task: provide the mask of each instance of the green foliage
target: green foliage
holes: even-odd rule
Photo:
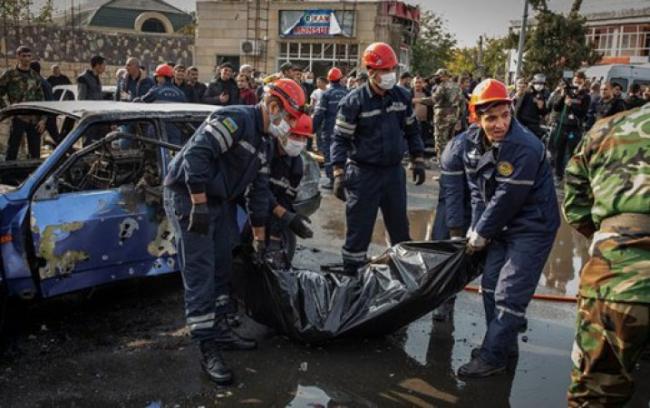
[[[461,75],[465,73],[476,73],[478,68],[477,61],[477,47],[466,47],[464,48],[454,48],[451,60],[447,65],[447,69],[454,75]]]
[[[419,33],[412,50],[412,71],[425,76],[432,75],[439,68],[445,67],[452,59],[453,55],[453,49],[456,44],[456,40],[452,34],[448,32],[445,26],[445,22],[442,17],[430,11],[425,11],[421,16]]]
[[[528,77],[540,72],[545,74],[553,84],[562,77],[563,70],[576,70],[584,64],[591,65],[598,61],[601,57],[594,49],[593,45],[586,41],[586,35],[585,18],[580,15],[579,11],[582,1],[574,0],[571,10],[568,15],[553,12],[547,8],[546,0],[530,0],[535,14],[534,26],[528,32],[525,47],[525,55],[523,67],[523,74]]]
[[[53,0],[47,0],[41,7],[38,13],[34,18],[34,22],[40,24],[51,23],[54,11],[54,4]]]
[[[478,46],[466,48],[460,48],[454,49],[452,58],[447,67],[453,74],[458,75],[465,73],[473,73],[476,77],[480,76],[496,78],[501,80],[505,80],[506,69],[505,65],[508,58],[509,40],[506,36],[502,38],[488,38],[484,40],[483,45],[482,61],[479,61],[479,55]]]

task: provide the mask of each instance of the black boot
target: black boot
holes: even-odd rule
[[[518,347],[516,347],[508,351],[507,358],[510,359],[517,359],[519,355]],[[472,359],[477,358],[480,356],[481,347],[476,347],[478,348],[473,348],[471,351],[471,357]]]
[[[236,328],[241,326],[241,321],[239,315],[236,313],[230,313],[226,315],[226,320],[229,326],[233,328]]]
[[[203,370],[211,380],[220,385],[227,385],[232,383],[233,375],[231,369],[227,366],[217,345],[213,340],[205,340],[200,342],[200,350],[202,355],[201,362],[201,366]]]
[[[460,367],[458,371],[458,376],[462,377],[471,378],[481,378],[501,374],[506,372],[506,366],[494,366],[484,361],[480,356],[476,358],[472,358],[470,362]]]
[[[255,340],[242,337],[238,334],[230,327],[225,319],[222,319],[216,323],[216,329],[219,334],[214,340],[215,344],[222,350],[252,350],[257,347],[257,343]]]

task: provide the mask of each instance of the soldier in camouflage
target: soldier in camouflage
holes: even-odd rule
[[[580,298],[575,341],[572,353],[573,367],[568,395],[569,407],[624,406],[633,393],[632,371],[644,349],[650,342],[650,105],[640,109],[624,112],[598,122],[584,138],[566,169],[564,215],[569,223],[582,234],[593,239],[589,252],[590,259],[581,272]]]
[[[440,158],[444,149],[456,130],[460,130],[460,120],[464,102],[464,97],[461,89],[457,83],[452,80],[447,70],[443,69],[438,69],[434,76],[440,80],[431,97],[421,102],[426,105],[432,105],[434,108],[434,136],[436,157]]]
[[[0,77],[0,108],[4,108],[6,104],[5,99],[11,104],[27,101],[41,101],[45,99],[39,75],[29,67],[32,57],[31,51],[28,47],[20,46],[16,52],[18,63],[15,68],[6,70]],[[13,118],[12,125],[5,158],[7,161],[16,159],[23,135],[27,135],[29,155],[33,158],[40,158],[41,133],[44,131],[46,122],[45,117],[38,117],[27,115],[22,115]]]

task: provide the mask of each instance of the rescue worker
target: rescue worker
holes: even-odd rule
[[[457,83],[452,80],[449,72],[445,69],[438,69],[434,75],[439,81],[434,91],[430,92],[432,97],[422,100],[422,104],[433,106],[434,110],[434,136],[436,157],[439,159],[448,141],[454,136],[456,128],[461,129],[459,124],[464,98],[461,90]]]
[[[290,80],[281,79],[268,85],[262,101],[257,106],[233,106],[225,107],[211,114],[170,163],[164,183],[165,210],[174,229],[185,290],[185,314],[192,338],[198,341],[202,356],[202,368],[213,381],[224,385],[232,381],[232,372],[226,365],[220,352],[223,349],[254,349],[256,342],[238,336],[228,324],[225,316],[234,310],[229,291],[233,248],[239,238],[236,216],[236,201],[245,193],[250,222],[252,226],[254,254],[258,260],[263,257],[265,250],[265,228],[270,200],[268,158],[270,154],[269,134],[283,138],[302,113],[299,108],[305,101],[304,93],[298,84]]]
[[[331,146],[339,103],[349,92],[340,82],[343,77],[342,71],[338,67],[333,67],[328,72],[327,77],[330,87],[323,92],[315,112],[313,120],[314,129],[318,129],[322,126],[318,149],[322,152],[325,160],[325,173],[328,181],[320,186],[327,190],[332,190],[334,181],[331,158]]]
[[[297,193],[298,188],[303,176],[303,162],[300,155],[307,145],[307,140],[313,135],[312,120],[309,115],[302,115],[297,121],[287,137],[274,138],[273,145],[273,158],[270,163],[270,187],[271,193],[269,222],[266,227],[269,238],[267,248],[267,258],[277,267],[285,269],[288,265],[287,248],[284,247],[282,239],[284,230],[288,229],[300,238],[306,239],[312,237],[313,233],[307,224],[311,223],[310,219],[297,213],[293,206]]]
[[[634,393],[633,372],[644,349],[650,345],[650,231],[650,143],[645,129],[650,121],[650,107],[646,106],[634,111],[629,111],[601,120],[585,136],[567,166],[563,213],[569,224],[584,236],[592,239],[589,261],[583,267],[580,277],[577,328],[572,355],[573,366],[568,394],[569,407],[625,407]]]
[[[536,287],[555,238],[560,223],[558,206],[550,164],[546,161],[545,147],[537,137],[513,118],[511,102],[505,84],[493,79],[486,79],[477,85],[472,94],[470,110],[477,120],[477,126],[470,127],[466,133],[467,142],[463,159],[470,189],[472,208],[472,222],[468,233],[467,252],[487,250],[481,285],[487,330],[481,347],[472,351],[471,361],[459,368],[458,375],[464,377],[484,377],[504,372],[509,358],[518,354],[517,334],[526,324],[525,313]]]
[[[467,131],[452,138],[445,148],[440,158],[439,197],[435,215],[432,236],[432,240],[464,240],[471,221],[471,214],[470,193],[465,173],[463,157],[467,140]],[[447,301],[433,311],[433,320],[443,321],[447,320],[453,311],[455,296]],[[471,126],[475,128],[476,124]]]
[[[362,62],[369,72],[369,81],[344,97],[339,104],[339,110],[334,129],[334,137],[331,149],[334,181],[334,193],[336,197],[346,202],[346,238],[342,251],[345,273],[356,274],[359,267],[367,262],[366,254],[371,238],[378,209],[381,209],[387,232],[393,245],[410,239],[406,205],[405,169],[401,164],[407,147],[410,155],[413,180],[417,186],[425,182],[424,149],[411,101],[411,96],[402,87],[397,87],[396,69],[398,62],[395,52],[387,43],[378,42],[369,45],[363,53]]]

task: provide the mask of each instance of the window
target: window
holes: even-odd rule
[[[240,66],[240,56],[238,55],[217,55],[216,58],[216,65],[217,67],[224,63],[228,62],[233,65],[235,71],[238,71]]]
[[[288,61],[294,62],[304,66],[318,76],[324,76],[331,67],[336,66],[343,68],[345,72],[354,69],[357,64],[359,56],[359,44],[331,43],[288,42],[281,42],[279,45],[280,50],[277,65],[279,66]]]
[[[166,33],[166,30],[164,24],[159,19],[155,18],[148,18],[142,25],[141,31],[145,32],[158,33]]]

